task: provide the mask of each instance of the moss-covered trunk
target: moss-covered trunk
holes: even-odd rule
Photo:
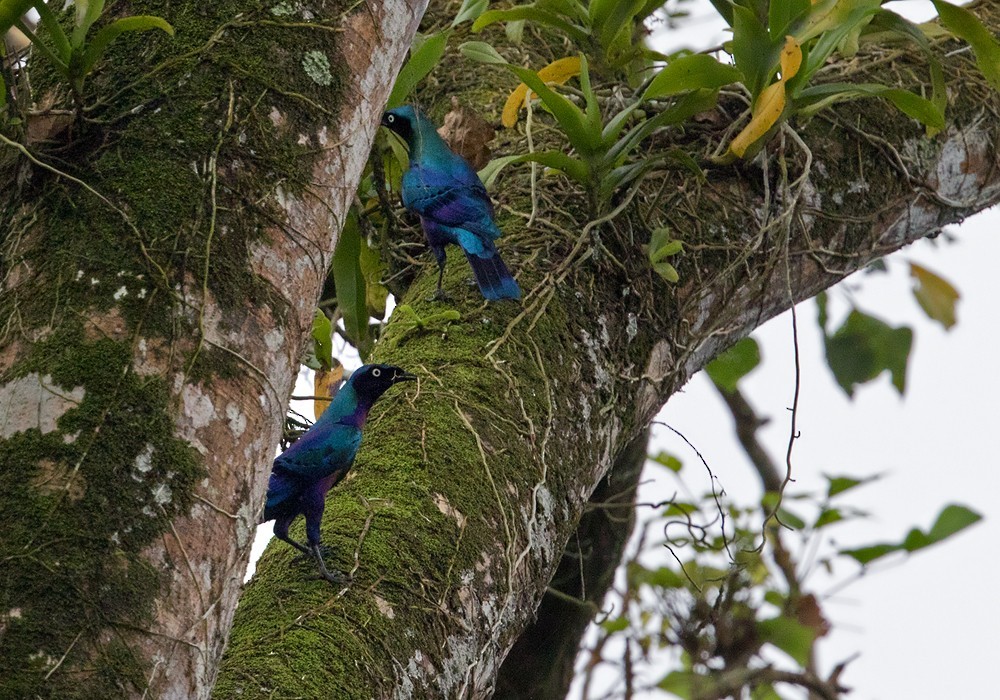
[[[67,115],[45,109],[75,110],[75,102],[38,53],[30,63],[31,98],[18,104],[25,122],[3,124],[0,158],[0,420],[0,698],[205,697],[212,686],[241,585],[264,485],[302,345],[339,228],[368,151],[382,105],[422,11],[421,2],[328,3],[219,2],[110,2],[100,23],[125,15],[159,14],[173,25],[177,35],[127,35],[115,42],[84,90],[82,110]]]
[[[952,102],[949,127],[935,139],[926,139],[920,126],[877,101],[847,105],[799,130],[804,141],[779,136],[769,148],[767,170],[753,164],[709,168],[703,181],[670,169],[651,175],[613,221],[588,225],[585,197],[558,177],[541,179],[532,194],[524,170],[507,174],[499,187],[501,250],[526,292],[524,303],[484,303],[468,284],[466,263],[453,253],[445,283],[462,318],[452,324],[415,328],[411,314],[391,319],[374,355],[421,374],[420,385],[396,393],[376,407],[351,477],[330,494],[323,528],[334,565],[355,575],[352,584],[337,591],[292,560],[296,552],[279,542],[268,548],[242,598],[215,697],[486,698],[492,695],[503,660],[528,627],[592,493],[623,448],[643,430],[659,406],[719,351],[768,319],[870,262],[1000,199],[996,151],[997,119],[982,119],[982,109],[996,111],[998,102],[965,55],[946,60],[950,80],[964,89]],[[438,120],[456,95],[496,117],[511,85],[501,70],[469,64],[452,48],[419,101]],[[659,225],[667,225],[686,245],[677,263],[681,284],[670,286],[653,274],[640,246]],[[653,139],[645,152],[682,148],[697,158],[717,144],[726,118],[716,114],[676,136]],[[542,66],[565,51],[534,36],[518,47],[504,49],[511,60]],[[435,277],[428,271],[400,299],[425,319],[443,308],[426,300]],[[915,72],[927,70],[920,58],[899,53],[893,66],[901,85],[912,88]],[[499,154],[524,152],[523,137],[503,135]],[[533,194],[539,205],[531,227],[526,227]],[[574,644],[573,635],[552,634],[557,644]],[[509,674],[536,673],[526,664]],[[836,70],[864,70],[859,61]]]

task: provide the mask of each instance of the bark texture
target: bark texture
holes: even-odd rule
[[[0,197],[0,503],[5,516],[0,539],[0,696],[14,698],[208,697],[228,635],[285,406],[339,228],[366,160],[379,114],[426,3],[385,0],[359,6],[331,1],[309,7],[233,2],[109,2],[110,16],[160,14],[175,27],[176,37],[127,37],[112,45],[106,64],[86,85],[83,113],[52,128],[52,115],[32,114],[26,131],[4,130],[13,140],[0,148],[0,178],[13,184]],[[37,56],[30,68],[36,103],[60,107],[67,104],[66,90]]]
[[[507,174],[495,193],[500,203],[501,250],[527,293],[523,304],[486,304],[467,286],[465,261],[452,259],[445,280],[461,319],[448,325],[419,327],[401,316],[390,321],[374,354],[421,374],[419,386],[390,398],[375,410],[352,475],[331,494],[323,526],[338,567],[355,573],[354,583],[337,591],[290,562],[294,552],[277,543],[266,552],[241,601],[216,698],[267,697],[278,690],[307,697],[370,698],[488,698],[494,693],[502,661],[523,637],[595,488],[627,444],[641,432],[664,401],[717,353],[773,316],[879,258],[998,201],[996,96],[978,75],[967,53],[943,58],[952,86],[949,125],[931,140],[919,125],[878,101],[846,104],[802,125],[772,141],[764,161],[708,168],[703,181],[667,168],[657,172],[607,221],[588,223],[584,196],[559,177],[542,179],[535,192],[539,206],[531,227],[526,226],[531,199],[524,169]],[[471,65],[450,49],[435,81],[417,99],[439,121],[455,94],[494,117],[513,82],[497,69]],[[711,152],[740,105],[726,103],[681,133],[659,136],[644,147],[650,155],[678,147],[698,158]],[[900,52],[827,68],[828,79],[866,80],[865,67],[912,89],[927,70],[920,57]],[[640,247],[651,228],[667,224],[685,244],[677,287],[654,276]],[[540,67],[562,54],[562,46],[540,35],[505,50],[508,60]],[[419,277],[402,298],[423,319],[442,307],[426,302],[434,281],[430,272]],[[502,154],[526,151],[523,135],[506,133],[496,149]],[[545,137],[545,116],[535,113],[536,145]]]

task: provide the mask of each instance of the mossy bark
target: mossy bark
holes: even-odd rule
[[[383,103],[423,7],[391,0],[362,7],[339,1],[308,9],[294,3],[222,1],[214,2],[108,2],[101,24],[123,15],[160,14],[177,33],[126,35],[114,42],[78,101],[37,54],[28,64],[32,91],[2,125],[0,219],[0,449],[0,698],[205,697],[211,688],[239,593],[263,490],[302,345],[342,218],[363,166]]]
[[[407,319],[390,319],[374,355],[421,374],[419,386],[398,391],[376,407],[351,477],[330,494],[323,528],[336,567],[354,574],[353,582],[339,590],[316,578],[311,566],[292,563],[295,552],[278,541],[268,548],[241,601],[215,698],[264,698],[277,694],[346,698],[486,698],[493,694],[504,658],[528,628],[592,494],[621,451],[640,433],[663,402],[719,351],[778,313],[881,257],[999,200],[996,142],[996,98],[966,55],[945,58],[950,84],[963,86],[951,102],[948,128],[929,140],[919,126],[877,100],[844,106],[795,129],[802,142],[779,134],[762,162],[707,167],[704,180],[666,168],[649,177],[616,217],[596,225],[588,222],[586,197],[559,177],[543,178],[532,191],[524,169],[509,172],[496,191],[504,237],[499,248],[526,292],[524,303],[485,303],[468,283],[465,262],[452,253],[445,284],[462,319],[443,328],[416,330]],[[452,48],[418,102],[439,119],[455,95],[496,118],[506,95],[507,79],[498,69],[470,65]],[[648,154],[679,148],[699,159],[717,145],[728,118],[722,110],[675,134],[656,137],[644,147]],[[686,246],[676,263],[682,282],[670,286],[652,272],[640,244],[660,225],[667,225]],[[829,74],[869,68],[909,89],[927,70],[920,57],[899,52],[880,63],[831,64]],[[561,55],[563,48],[539,35],[501,52],[537,67]],[[421,274],[401,299],[424,318],[442,307],[424,300],[433,288],[434,274]],[[501,155],[525,151],[523,135],[506,133],[498,141]],[[546,138],[545,116],[535,112],[536,140]],[[526,226],[533,193],[539,205],[531,227]]]

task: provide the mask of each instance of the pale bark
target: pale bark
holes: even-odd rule
[[[314,7],[315,16],[273,14],[253,3],[116,3],[116,14],[162,14],[178,31],[174,41],[159,40],[155,49],[113,54],[118,61],[88,83],[87,103],[110,98],[113,102],[88,116],[102,119],[139,104],[133,116],[75,127],[75,159],[67,164],[58,147],[70,134],[56,134],[56,145],[28,144],[36,158],[72,172],[87,188],[28,161],[9,145],[3,153],[5,178],[20,185],[4,195],[2,214],[3,333],[0,337],[0,453],[9,452],[3,480],[28,480],[39,496],[37,507],[25,507],[23,496],[6,491],[5,518],[21,526],[0,532],[0,658],[0,696],[205,698],[211,690],[233,616],[285,407],[339,229],[361,175],[385,100],[426,3],[385,0],[356,7]],[[97,461],[86,448],[64,459],[58,447],[30,451],[35,464],[13,454],[29,437],[57,435],[71,445],[102,439],[101,431],[137,410],[113,390],[97,398],[86,388],[103,366],[62,367],[68,359],[41,344],[69,328],[80,347],[125,348],[121,384],[165,387],[164,413],[201,476],[180,484],[169,463],[159,464],[165,446],[178,446],[165,437]],[[77,165],[107,155],[105,139],[143,146],[118,158],[142,158],[163,169],[138,191],[128,191],[101,162],[91,171]],[[77,234],[114,230],[120,241],[105,242],[99,261],[63,254],[68,247],[52,232],[71,230],[70,217],[86,221]],[[226,279],[208,279],[212,255],[245,255],[256,295]],[[158,214],[176,220],[198,245],[181,255],[153,234]],[[296,165],[242,177],[268,158],[239,147],[301,149]],[[66,571],[60,541],[93,548],[95,575]],[[85,507],[93,524],[68,532],[47,524],[44,513]],[[327,57],[331,77],[289,82],[311,51]],[[201,122],[179,125],[211,134],[203,143],[166,125],[161,111],[194,114]],[[103,414],[92,428],[70,429],[60,419],[71,419],[89,400],[105,402],[91,408]],[[142,484],[133,504],[122,504],[107,480]],[[165,100],[142,94],[143,74],[155,69]],[[269,84],[252,60],[257,54],[281,69]],[[157,533],[129,542],[132,521],[142,519]],[[138,297],[150,300],[144,310],[124,314],[118,306]],[[280,180],[299,165],[307,175],[305,187]],[[190,198],[178,192],[193,167],[199,182]],[[129,588],[150,570],[154,577],[141,594]],[[140,86],[116,94],[130,70]],[[47,310],[28,308],[39,295],[51,297]],[[63,187],[81,208],[60,207]],[[103,532],[108,517],[120,517],[122,529]],[[105,514],[99,504],[129,509],[125,515]],[[143,240],[149,265],[130,246]],[[152,278],[159,266],[174,288]],[[307,121],[293,111],[304,106],[313,113]],[[250,224],[239,221],[239,210],[252,211]],[[126,573],[116,578],[105,569],[116,565]],[[215,357],[207,371],[195,364]],[[12,533],[33,533],[15,542]]]

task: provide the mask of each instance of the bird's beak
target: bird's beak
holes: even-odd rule
[[[392,378],[394,383],[402,381],[415,381],[418,379],[417,375],[408,372],[402,371],[397,371]]]

